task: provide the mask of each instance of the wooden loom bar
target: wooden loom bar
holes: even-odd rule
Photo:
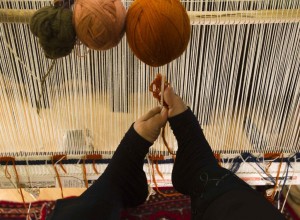
[[[0,23],[28,23],[30,22],[30,18],[32,17],[36,10],[28,9],[0,9]]]
[[[190,19],[191,25],[219,25],[242,24],[250,24],[273,23],[291,23],[300,22],[300,9],[282,9],[278,10],[268,10],[246,11],[187,11]],[[0,23],[29,23],[31,18],[35,11],[31,9],[0,9]]]
[[[300,22],[300,9],[282,9],[280,10],[273,10],[241,11],[189,11],[188,14],[192,25],[221,25],[242,24],[252,24],[275,23],[291,23]]]

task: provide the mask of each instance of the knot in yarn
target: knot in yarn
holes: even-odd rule
[[[190,35],[190,22],[186,10],[178,0],[135,0],[128,9],[126,21],[126,34],[129,45],[133,52],[137,57],[148,65],[156,67],[164,65],[170,62],[180,56],[185,51],[189,41]]]
[[[74,23],[77,36],[86,46],[92,49],[99,50],[106,50],[111,48],[115,46],[119,43],[123,36],[125,31],[125,26],[126,10],[123,4],[120,0],[77,0],[74,5]]]
[[[51,59],[55,59],[69,55],[74,47],[76,40],[76,33],[72,21],[72,17],[73,13],[70,9],[59,7],[48,6],[40,9],[36,11],[30,21],[30,29],[34,36],[39,37],[39,42],[44,51],[46,57]]]

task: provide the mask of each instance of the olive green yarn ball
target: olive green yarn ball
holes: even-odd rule
[[[63,57],[69,55],[74,47],[76,40],[76,33],[73,24],[72,20],[73,14],[71,10],[69,9],[51,6],[47,6],[40,9],[35,12],[30,21],[30,29],[34,36],[39,37],[39,42],[44,51],[46,57],[51,59],[55,59]]]

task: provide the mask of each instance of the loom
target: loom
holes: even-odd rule
[[[162,67],[156,68],[149,67],[134,57],[127,44],[125,37],[118,46],[110,50],[101,52],[88,49],[79,43],[69,56],[57,60],[45,84],[45,89],[42,95],[41,80],[53,62],[45,57],[36,39],[30,32],[28,23],[35,10],[52,3],[46,0],[0,0],[0,155],[1,159],[0,188],[20,187],[24,188],[59,187],[57,174],[60,175],[62,187],[82,187],[90,185],[103,171],[127,129],[141,115],[158,104],[149,91],[149,86],[157,73],[163,73],[176,91],[186,102],[195,113],[212,148],[223,166],[232,170],[251,185],[269,185],[300,184],[300,168],[298,163],[300,143],[300,0],[183,0],[182,2],[189,14],[192,27],[191,39],[187,49],[181,57]],[[159,186],[167,186],[171,185],[172,158],[160,137],[150,151],[150,155],[159,155],[158,166],[165,179],[158,176],[156,181]],[[167,128],[166,137],[173,153],[176,153],[177,143],[171,131]],[[151,168],[145,160],[145,170],[152,185]],[[19,180],[17,183],[13,163],[17,166]],[[132,1],[123,1],[124,5],[128,8]],[[279,177],[279,182],[275,183],[275,176]],[[13,178],[7,178],[7,171]],[[41,97],[39,106],[39,93]]]

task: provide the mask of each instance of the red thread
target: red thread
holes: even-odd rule
[[[6,162],[5,171],[5,175],[9,180],[11,177],[11,176],[8,170],[8,163],[11,162],[13,166],[14,172],[15,170],[16,180],[17,186],[19,187],[20,193],[24,207],[27,208],[26,205],[25,200],[21,186],[18,173],[16,167],[15,162],[15,158],[11,157],[0,157],[0,162],[2,161]]]
[[[270,195],[266,195],[265,197],[272,203],[273,203],[276,195],[276,193],[278,186],[279,176],[281,168],[283,161],[283,153],[280,153],[279,156],[281,159],[277,172],[276,179],[272,194]],[[275,155],[274,153],[273,157],[274,155],[277,156],[278,154]]]
[[[162,88],[161,89],[162,81],[162,76],[159,72],[156,77],[152,82],[150,85],[149,90],[153,93],[153,97],[157,99],[160,103],[161,101],[161,94],[162,96],[161,92]],[[164,89],[166,89],[169,85],[169,84],[166,80],[164,83]],[[168,106],[166,102],[163,102],[163,106],[167,107]]]
[[[84,156],[82,160],[83,160],[83,177],[86,189],[87,187],[88,189],[88,184],[87,175],[85,163],[86,160],[93,160],[93,164],[92,165],[93,169],[97,175],[98,174],[99,174],[98,170],[96,168],[95,160],[97,160],[102,159],[102,155],[91,154],[93,155],[88,155]]]
[[[86,159],[93,160],[93,169],[97,175],[98,174],[99,174],[98,170],[96,169],[96,165],[95,161],[98,160],[102,159],[102,155],[99,155],[94,154],[90,155],[86,155]]]
[[[52,159],[52,164],[56,174],[58,181],[61,192],[62,199],[63,197],[64,199],[63,190],[63,189],[61,181],[60,176],[57,169],[55,164],[59,161],[60,166],[65,173],[67,173],[64,167],[63,168],[62,160],[65,159],[66,159],[66,155],[53,155],[51,161]]]
[[[169,193],[171,194],[164,193],[160,191],[155,177],[154,166],[154,162],[156,165],[156,169],[158,173],[161,177],[163,179],[164,179],[163,175],[160,171],[158,165],[158,161],[160,160],[164,160],[164,156],[160,155],[149,155],[149,159],[151,163],[152,171],[152,178],[155,185],[155,188],[156,192],[160,194],[165,197],[180,196],[182,195],[179,193]]]
[[[219,166],[221,166],[221,154],[217,153],[214,153],[214,157],[215,157],[217,161]]]
[[[82,166],[83,170],[83,178],[85,185],[86,188],[88,188],[88,183],[86,170],[85,163],[86,158],[81,159],[83,160]]]

